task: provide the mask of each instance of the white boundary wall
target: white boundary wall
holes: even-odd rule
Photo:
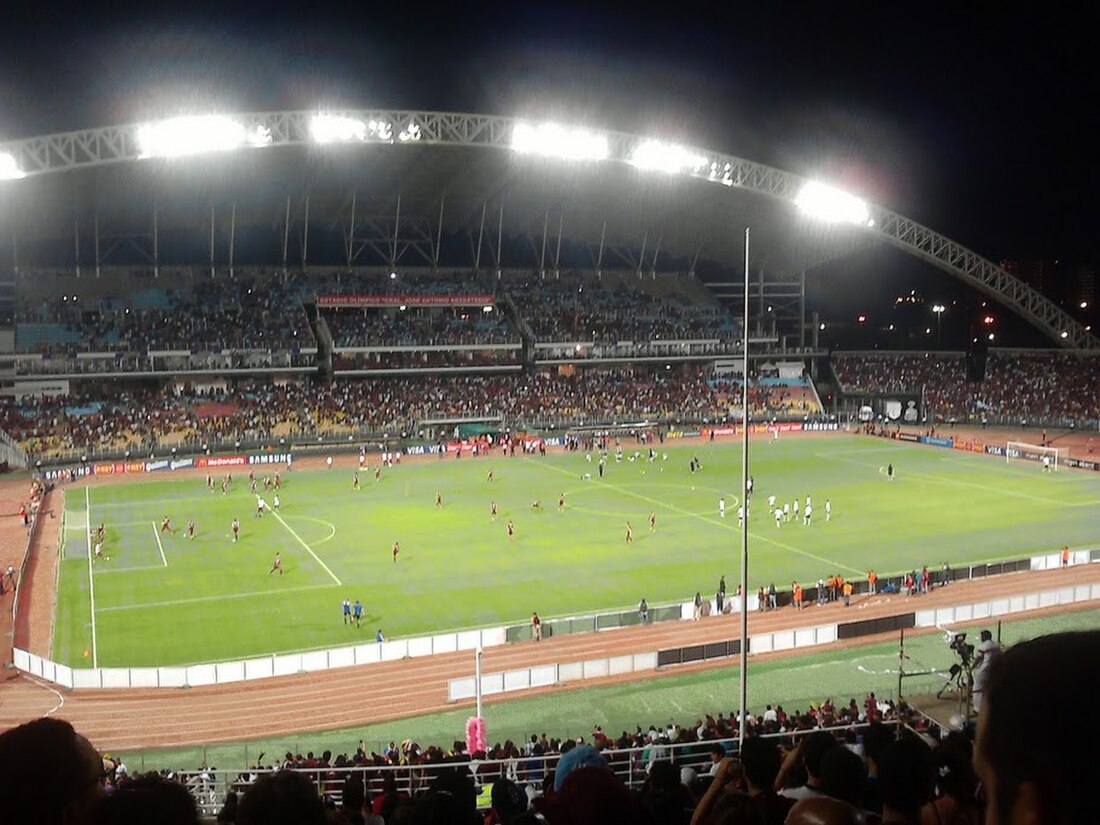
[[[506,627],[497,627],[336,648],[205,664],[143,668],[71,668],[16,648],[13,652],[15,668],[44,680],[71,689],[129,688],[176,688],[231,683],[442,654],[506,644]],[[1036,609],[1100,599],[1100,583],[1071,586],[987,602],[916,612],[916,627],[928,627],[1018,613]],[[835,625],[810,627],[750,637],[751,649],[754,653],[833,643],[836,639]],[[582,678],[596,678],[601,665],[591,665],[586,672],[582,663],[552,666],[559,669],[552,684]],[[1031,558],[1031,570],[1055,569],[1061,565],[1061,553]],[[607,662],[608,675],[639,671],[611,669],[625,666],[625,656],[594,662]],[[1071,551],[1070,565],[1089,564],[1090,551]],[[685,619],[691,619],[693,605],[689,602],[680,606]],[[581,677],[574,676],[573,665],[582,665]],[[749,609],[755,609],[755,594],[749,594]],[[522,676],[513,676],[513,684],[522,684]],[[527,687],[543,686],[532,681]],[[547,676],[540,670],[537,679]],[[500,693],[506,691],[502,680]]]
[[[494,628],[361,644],[333,649],[274,655],[243,660],[173,667],[127,668],[70,668],[19,649],[14,649],[14,664],[18,669],[55,684],[74,689],[101,688],[178,688],[231,683],[420,657],[502,645],[506,643],[506,629]]]

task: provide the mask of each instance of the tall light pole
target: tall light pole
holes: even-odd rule
[[[935,315],[937,320],[937,347],[941,346],[941,320],[943,312],[945,312],[946,308],[943,304],[936,304],[932,306],[932,311]]]
[[[749,424],[749,354],[749,262],[750,230],[747,226],[744,233],[745,256],[744,263],[743,343],[742,415],[743,435],[742,477],[739,498],[743,499],[744,517],[742,521],[741,550],[741,584],[742,588],[741,605],[739,695],[740,712],[739,729],[739,748],[744,745],[747,711],[748,619],[747,602],[749,593],[748,576],[748,530],[749,504],[748,500]]]

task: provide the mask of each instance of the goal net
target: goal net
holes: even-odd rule
[[[1062,463],[1068,453],[1068,449],[1043,446],[1017,441],[1008,441],[1005,448],[1006,461],[1010,463],[1015,460],[1027,460],[1042,463],[1046,460],[1055,471]]]

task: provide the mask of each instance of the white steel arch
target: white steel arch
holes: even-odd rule
[[[932,264],[1010,307],[1061,346],[1087,350],[1100,349],[1100,341],[1056,304],[991,261],[927,227],[887,209],[873,205],[868,207],[874,223],[860,230]],[[324,114],[369,123],[371,128],[349,142],[396,144],[412,142],[429,145],[451,145],[511,149],[517,119],[486,115],[398,110],[346,110]],[[40,136],[0,144],[0,158],[9,155],[19,173],[27,177],[98,166],[143,160],[138,138],[139,123]],[[699,179],[792,202],[807,180],[787,172],[730,155],[692,148],[682,152],[685,160],[677,172]],[[252,113],[232,116],[250,134],[264,134],[265,146],[288,146],[313,143],[310,126],[314,111]],[[602,130],[607,143],[607,159],[629,164],[639,147],[653,142],[645,137]],[[18,181],[9,181],[0,186],[0,196],[13,197]],[[240,151],[263,151],[264,147],[242,147]]]

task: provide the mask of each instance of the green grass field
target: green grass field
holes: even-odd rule
[[[543,696],[487,701],[485,708],[490,743],[525,739],[532,733],[546,733],[551,736],[589,736],[596,724],[613,733],[670,721],[686,725],[708,713],[735,711],[739,669],[725,667],[700,672],[677,674],[611,686],[582,688]],[[446,712],[397,720],[362,727],[193,748],[128,752],[124,757],[131,769],[194,769],[205,763],[212,767],[241,769],[254,764],[260,753],[266,753],[265,765],[279,760],[286,751],[353,753],[361,738],[368,750],[381,751],[387,742],[407,739],[447,747],[463,737],[469,706]],[[897,644],[893,641],[756,662],[749,667],[749,707],[760,713],[766,703],[780,703],[790,712],[831,697],[838,704],[874,691],[879,698],[897,698]],[[1001,640],[1007,644],[1049,633],[1100,627],[1100,610],[1094,609],[1004,622]],[[909,670],[947,669],[955,660],[941,633],[906,638]],[[908,697],[936,692],[947,677],[932,675],[907,679],[903,692]],[[996,629],[989,622],[956,626],[954,630]]]
[[[202,479],[151,475],[131,484],[68,490],[53,659],[75,666],[92,666],[93,628],[99,666],[147,666],[223,660],[372,640],[378,627],[391,637],[523,621],[536,609],[544,618],[633,605],[644,595],[652,604],[712,593],[722,573],[731,591],[737,586],[739,540],[736,515],[741,453],[734,443],[688,448],[667,443],[668,461],[610,462],[602,482],[581,453],[532,458],[432,459],[385,471],[379,484],[365,472],[360,491],[353,490],[351,470],[283,473],[282,511],[257,520],[244,471],[228,495],[207,492]],[[1097,542],[1100,478],[1068,471],[1045,476],[1039,467],[932,448],[855,438],[789,438],[752,446],[755,506],[750,519],[753,588],[774,580],[778,587],[836,572],[859,577],[872,565],[881,573],[949,560],[953,564],[1018,556]],[[771,493],[782,501],[813,496],[814,524],[788,523],[777,529],[765,503]],[[90,566],[88,525],[106,524],[105,560]],[[345,627],[339,606],[345,597],[365,603],[363,627]],[[235,516],[242,522],[241,542],[232,544],[228,525]],[[269,575],[275,551],[281,552],[285,575]],[[177,532],[161,537],[156,528],[167,514]],[[181,530],[193,517],[199,536],[190,542]],[[893,462],[898,478],[889,483],[881,469]],[[635,541],[624,544],[626,521],[633,522]],[[704,465],[694,476],[687,467],[694,454]],[[832,521],[824,521],[824,499],[832,500]],[[727,518],[718,518],[718,499],[727,499]],[[399,562],[391,562],[392,542],[401,543]],[[517,526],[514,542],[505,535],[509,519]],[[649,512],[656,512],[656,532],[648,530]],[[490,519],[490,502],[496,500],[500,516]],[[566,508],[558,513],[557,498],[565,492]],[[436,491],[443,493],[444,507],[435,507]]]

